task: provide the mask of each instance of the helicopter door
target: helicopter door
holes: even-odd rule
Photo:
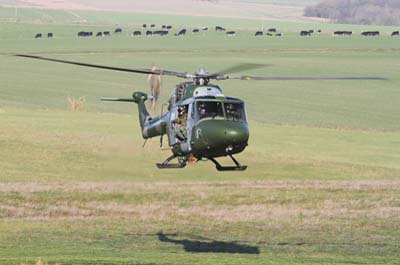
[[[186,143],[187,141],[187,131],[188,109],[188,105],[181,105],[183,106],[174,107],[171,113],[171,124],[169,134],[170,135],[169,139],[169,143],[170,145],[174,145],[180,143]]]

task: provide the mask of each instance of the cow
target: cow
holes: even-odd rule
[[[47,37],[50,38],[54,37],[53,36],[53,33],[49,32],[51,33],[47,33]]]
[[[92,36],[92,32],[81,31],[79,32],[78,32],[77,36],[80,37],[85,37]]]
[[[266,31],[270,32],[275,33],[277,32],[277,29],[275,28],[270,28]]]
[[[194,29],[193,28],[192,33],[199,33],[199,29]]]
[[[261,31],[257,31],[255,34],[255,36],[263,36],[263,32]]]
[[[100,37],[103,36],[103,32],[97,32],[96,37]]]
[[[311,36],[311,34],[312,32],[308,30],[303,30],[300,32],[300,36]]]
[[[236,32],[234,31],[229,31],[225,33],[229,36],[236,36]]]
[[[360,34],[363,36],[379,36],[380,34],[380,32],[378,31],[365,31]]]
[[[226,29],[220,26],[216,26],[215,29],[217,31],[225,31]]]
[[[143,24],[142,27],[145,28],[147,27],[147,24]]]
[[[399,36],[399,31],[395,31],[393,32],[392,32],[391,36]]]
[[[166,30],[156,30],[158,31],[153,31],[152,35],[158,35],[163,36],[168,34],[169,32]]]
[[[150,27],[153,28],[155,27],[155,24],[151,24]]]
[[[153,32],[149,30],[146,31],[146,36],[151,36]]]
[[[202,29],[203,31],[207,31],[208,29],[208,27],[207,26],[203,26]]]
[[[42,34],[41,33],[37,33],[34,38],[42,38]]]
[[[186,29],[181,29],[177,34],[176,32],[175,36],[185,35],[187,31]]]
[[[273,36],[273,34],[269,32],[268,33],[267,31],[266,36]]]
[[[141,35],[141,31],[134,31],[132,34],[132,36],[140,36]]]
[[[114,32],[115,33],[122,33],[122,29],[120,28],[116,28]]]
[[[320,29],[318,29],[317,32],[320,33],[323,31]]]
[[[110,36],[110,31],[104,31],[103,34],[105,36]]]
[[[278,37],[282,37],[283,35],[283,33],[276,33],[275,36]]]
[[[336,31],[332,34],[335,36],[344,36],[344,35],[348,36],[352,35],[353,32],[351,31]]]
[[[166,28],[168,30],[172,29],[172,26],[171,25],[167,25]]]

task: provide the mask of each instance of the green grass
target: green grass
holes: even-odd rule
[[[399,263],[400,231],[398,219],[400,212],[400,121],[399,39],[384,36],[377,38],[335,38],[326,33],[310,38],[299,38],[295,32],[300,26],[288,23],[288,31],[283,38],[252,38],[253,30],[241,30],[235,39],[209,32],[203,36],[152,38],[133,38],[125,35],[106,38],[80,39],[75,37],[76,31],[114,29],[112,25],[63,25],[59,20],[58,24],[35,24],[1,23],[0,65],[0,264],[32,264],[40,259],[49,263],[74,264],[395,264]],[[147,67],[153,62],[168,69],[192,71],[205,66],[210,71],[217,71],[239,63],[256,62],[270,65],[245,74],[295,76],[332,75],[385,76],[387,81],[331,82],[236,82],[231,80],[219,83],[226,94],[246,100],[250,129],[249,147],[237,157],[249,170],[242,172],[217,172],[211,162],[200,162],[181,170],[158,170],[154,165],[169,156],[169,151],[160,151],[158,138],[149,140],[143,149],[138,122],[136,105],[100,103],[99,96],[127,97],[135,90],[148,90],[145,76],[97,70],[13,57],[12,53],[30,53],[59,58],[128,67]],[[68,97],[86,96],[87,112],[73,113],[68,111]],[[164,77],[161,101],[165,102],[178,79]],[[55,38],[38,40],[31,38],[37,32],[55,32]],[[232,20],[232,24],[243,29],[255,21]],[[96,14],[100,19],[109,20],[110,14]],[[124,25],[125,33],[136,28],[132,26]],[[174,17],[177,23],[190,18]],[[199,18],[193,18],[191,25],[195,26]],[[338,26],[326,24],[326,29]],[[381,28],[387,33],[393,28]]]
[[[389,79],[385,81],[369,81],[281,82],[231,81],[219,82],[225,94],[240,97],[248,103],[248,113],[251,120],[277,124],[292,124],[318,127],[363,129],[374,130],[399,130],[400,109],[398,88],[400,84],[398,73],[400,52],[398,48],[399,39],[385,36],[377,38],[364,38],[360,36],[354,36],[350,38],[334,38],[328,34],[324,34],[310,38],[301,38],[292,32],[281,38],[261,38],[252,36],[253,32],[243,31],[234,39],[212,32],[199,36],[189,36],[182,38],[168,36],[162,39],[162,45],[159,45],[158,38],[119,36],[83,39],[75,37],[76,32],[87,28],[72,26],[48,26],[40,30],[31,25],[19,24],[2,24],[4,39],[0,49],[2,70],[0,76],[5,81],[2,86],[5,96],[0,100],[0,104],[17,107],[65,109],[67,96],[86,96],[89,111],[109,111],[128,112],[131,108],[125,105],[99,103],[98,98],[102,96],[128,96],[133,90],[147,90],[146,76],[81,68],[78,67],[12,57],[13,53],[27,53],[72,60],[128,67],[147,67],[155,61],[162,68],[193,72],[200,67],[205,67],[213,73],[230,66],[246,62],[266,64],[265,68],[252,71],[247,74],[273,76],[381,76]],[[164,77],[161,101],[166,102],[171,89],[181,80],[171,77]],[[31,36],[38,32],[54,32],[56,37],[52,39],[33,40]],[[88,30],[97,30],[88,26]]]
[[[68,264],[171,264],[194,263],[239,264],[280,263],[299,264],[396,263],[399,249],[399,228],[397,218],[399,211],[399,162],[400,133],[394,132],[358,131],[270,125],[251,122],[252,137],[248,149],[238,157],[250,169],[241,173],[234,172],[218,173],[209,162],[200,162],[183,170],[156,170],[154,163],[163,159],[167,154],[158,150],[158,141],[150,141],[143,150],[138,129],[130,114],[73,113],[62,111],[35,111],[3,109],[0,115],[1,144],[0,175],[0,243],[1,247],[0,264],[19,264],[26,261],[33,262],[39,258],[49,262]],[[167,240],[158,238],[160,232],[167,235]],[[256,249],[261,254],[250,254]]]

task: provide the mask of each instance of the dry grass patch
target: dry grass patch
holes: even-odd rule
[[[65,192],[88,192],[111,193],[119,192],[120,193],[136,191],[171,192],[177,192],[200,193],[204,195],[204,192],[222,190],[226,189],[231,190],[244,189],[267,190],[275,189],[294,190],[304,189],[313,190],[361,190],[365,189],[374,190],[387,189],[400,191],[400,180],[372,180],[342,181],[338,180],[330,181],[315,181],[311,180],[299,181],[295,180],[283,181],[253,181],[221,182],[125,182],[98,182],[64,183],[47,184],[41,183],[0,183],[0,192],[14,192],[25,193],[54,191]]]
[[[393,180],[381,181],[256,181],[204,183],[170,183],[166,182],[144,183],[119,182],[114,183],[28,184],[0,184],[0,192],[4,194],[0,198],[0,220],[94,220],[99,219],[140,221],[145,222],[167,222],[180,223],[189,219],[198,222],[205,220],[222,223],[234,223],[259,221],[286,222],[292,219],[297,219],[304,224],[316,224],[322,220],[344,220],[351,221],[359,218],[392,220],[400,215],[400,181]]]
[[[86,109],[86,101],[85,97],[80,97],[79,99],[71,98],[73,97],[68,97],[69,107],[70,111],[74,112],[78,112],[85,111]]]

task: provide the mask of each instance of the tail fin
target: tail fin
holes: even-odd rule
[[[149,113],[148,112],[144,102],[148,99],[148,95],[146,93],[140,92],[134,92],[132,96],[133,98],[133,102],[137,103],[138,105],[139,117],[140,125],[143,133],[146,123],[152,119]],[[146,138],[144,135],[142,136],[145,138]]]
[[[145,105],[145,101],[149,98],[147,94],[142,92],[134,92],[131,98],[127,99],[123,98],[103,98],[100,100],[107,101],[129,102],[133,102],[138,105],[139,119],[140,124],[142,131],[142,135],[144,139],[150,138],[155,136],[159,136],[166,133],[167,121],[167,116],[163,115],[162,117],[158,117],[152,118],[147,110]]]

